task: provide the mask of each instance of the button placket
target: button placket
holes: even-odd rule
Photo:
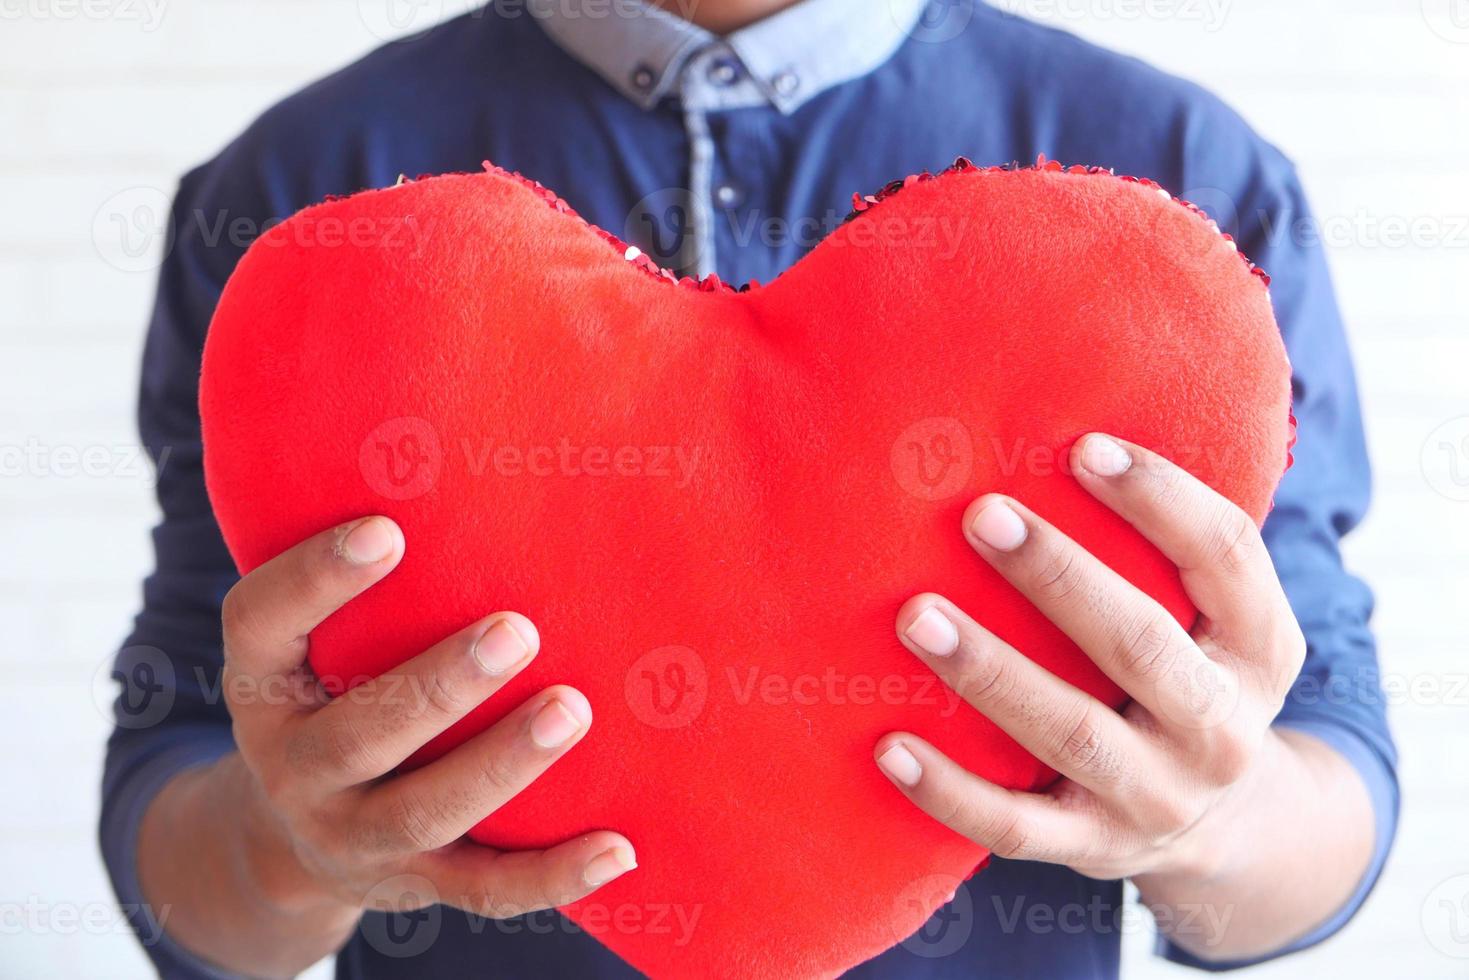
[[[710,128],[710,113],[769,104],[768,89],[761,86],[734,52],[720,45],[711,45],[690,59],[678,79],[679,96],[682,103],[686,136],[689,143],[689,187],[690,233],[694,236],[693,273],[702,277],[714,272],[717,261],[718,222],[723,214],[744,206],[749,198],[746,187],[731,179],[715,180],[717,148]]]
[[[690,101],[687,83],[685,84],[684,119],[686,136],[689,142],[689,222],[694,244],[693,274],[702,277],[713,271],[715,264],[712,209],[710,199],[714,149],[704,108],[697,99]]]

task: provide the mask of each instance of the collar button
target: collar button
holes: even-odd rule
[[[635,89],[644,92],[651,91],[656,81],[656,75],[653,69],[645,63],[640,63],[633,70],[630,76],[631,83]]]
[[[771,81],[771,85],[776,93],[782,96],[788,96],[793,95],[800,85],[799,77],[792,71],[784,71],[774,76]]]
[[[708,72],[710,80],[715,84],[721,86],[729,86],[739,80],[741,72],[739,64],[731,58],[724,57],[716,60],[711,64]]]

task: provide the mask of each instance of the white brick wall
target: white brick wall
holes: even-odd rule
[[[145,474],[130,462],[133,386],[153,276],[124,254],[106,222],[112,196],[148,204],[276,98],[375,45],[390,29],[390,12],[415,29],[465,6],[454,0],[0,0],[0,447],[93,450],[105,475],[68,475],[63,457],[6,461],[0,480],[0,615],[9,639],[0,650],[0,739],[7,804],[0,812],[0,975],[143,976],[147,965],[114,914],[92,840],[100,750],[107,729],[96,676],[127,627],[148,561],[146,530],[153,518]],[[1384,666],[1393,678],[1438,686],[1396,699],[1392,716],[1403,748],[1406,810],[1395,856],[1376,895],[1351,929],[1326,947],[1255,975],[1464,976],[1469,964],[1444,953],[1469,954],[1469,878],[1436,892],[1439,882],[1468,873],[1469,693],[1453,687],[1467,676],[1469,520],[1469,487],[1454,485],[1434,429],[1469,414],[1469,163],[1469,8],[1463,0],[1310,0],[1005,0],[1003,5],[1141,56],[1217,90],[1299,162],[1323,222],[1346,229],[1331,256],[1358,356],[1380,489],[1374,514],[1349,551],[1377,586]],[[1384,245],[1375,235],[1392,221],[1426,219],[1429,241]],[[1127,970],[1136,977],[1175,973],[1147,956],[1148,936],[1138,934],[1127,945]],[[1455,946],[1442,898],[1460,902]],[[1458,465],[1469,475],[1469,444],[1459,444]]]

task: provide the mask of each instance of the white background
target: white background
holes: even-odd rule
[[[207,157],[271,102],[405,28],[415,30],[459,8],[430,0],[0,0],[0,527],[0,727],[5,805],[0,806],[0,976],[143,976],[147,965],[115,913],[93,841],[107,689],[96,677],[125,633],[149,562],[147,530],[154,518],[146,471],[135,456],[134,388],[158,245],[157,210],[184,169]],[[1350,561],[1369,576],[1380,597],[1377,624],[1402,759],[1406,807],[1394,856],[1375,895],[1348,931],[1316,951],[1255,972],[1254,976],[1469,976],[1469,667],[1465,649],[1469,613],[1469,191],[1469,4],[1462,0],[1318,0],[1007,0],[1006,6],[1140,56],[1217,90],[1299,163],[1324,227],[1361,374],[1379,488],[1372,518],[1350,543]],[[1126,973],[1149,977],[1181,973],[1148,957],[1149,938],[1141,928],[1128,938]],[[78,473],[66,452],[86,452],[91,474]],[[124,239],[118,221],[135,221]]]

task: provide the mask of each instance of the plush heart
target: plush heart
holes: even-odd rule
[[[311,634],[310,663],[335,690],[390,668],[494,609],[521,610],[540,627],[543,654],[507,689],[419,754],[417,765],[449,750],[548,683],[571,683],[589,696],[597,719],[588,737],[527,792],[474,829],[473,839],[503,847],[541,847],[598,827],[623,831],[636,845],[641,867],[564,912],[635,967],[658,978],[830,976],[905,940],[987,855],[912,807],[873,765],[874,742],[893,729],[920,733],[975,772],[1011,787],[1041,787],[1055,776],[945,688],[894,639],[894,611],[916,591],[940,591],[1051,671],[1116,705],[1124,698],[1076,648],[969,550],[959,515],[979,492],[1004,491],[1027,503],[1159,600],[1185,625],[1195,617],[1173,568],[1140,536],[1078,487],[1065,462],[1078,434],[1102,429],[1165,452],[1262,520],[1289,455],[1289,370],[1264,280],[1204,216],[1149,183],[1086,168],[977,169],[963,163],[856,200],[857,213],[773,283],[742,289],[678,279],[580,218],[540,186],[499,170],[418,180],[313,206],[261,237],[227,284],[207,339],[201,398],[209,492],[222,530],[242,572],[333,522],[380,512],[401,523],[409,546],[400,568]]]

